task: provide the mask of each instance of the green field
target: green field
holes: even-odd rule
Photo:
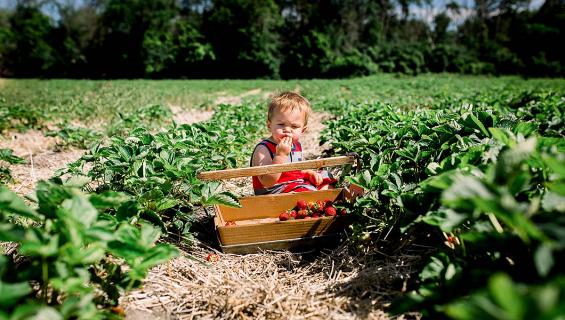
[[[1,130],[17,127],[22,121],[24,126],[41,127],[46,122],[70,121],[77,120],[86,123],[101,120],[107,123],[114,121],[117,112],[127,115],[134,113],[140,108],[156,105],[165,107],[173,105],[188,108],[213,107],[215,99],[224,96],[238,96],[260,88],[262,93],[278,90],[290,90],[299,89],[301,93],[310,99],[317,110],[331,110],[343,102],[379,102],[401,107],[408,106],[433,107],[445,102],[464,102],[480,96],[494,96],[504,100],[519,92],[535,90],[550,90],[563,93],[565,83],[561,79],[548,80],[536,79],[526,80],[516,77],[484,77],[451,75],[424,75],[416,77],[388,75],[384,75],[361,78],[337,80],[303,80],[281,81],[259,80],[125,80],[109,81],[45,80],[4,80],[0,93]],[[250,94],[245,100],[251,102],[266,102],[264,94]]]
[[[22,243],[19,253],[30,261],[20,265],[12,255],[0,257],[0,293],[11,291],[10,295],[0,294],[0,320],[10,314],[35,314],[46,308],[68,319],[79,315],[107,317],[120,295],[140,285],[150,268],[178,254],[175,246],[192,239],[195,211],[210,204],[238,205],[237,195],[214,183],[204,183],[195,178],[198,171],[246,166],[253,144],[264,134],[265,108],[270,92],[295,89],[311,100],[315,111],[325,111],[332,115],[320,137],[331,145],[327,155],[358,152],[363,170],[343,178],[364,187],[368,192],[352,206],[358,219],[349,232],[348,245],[362,253],[392,255],[419,247],[423,262],[415,267],[404,290],[397,289],[395,302],[386,311],[396,313],[415,311],[432,317],[498,319],[555,318],[564,312],[565,298],[565,110],[565,80],[477,77],[444,74],[413,77],[384,75],[353,79],[276,81],[146,81],[5,80],[0,83],[0,127],[5,139],[13,132],[31,130],[59,137],[67,148],[88,149],[82,158],[56,173],[53,181],[40,183],[30,205],[6,187],[0,187],[0,240]],[[195,110],[214,110],[213,118],[197,124],[172,125],[174,112]],[[0,155],[0,181],[10,182],[8,163],[24,162],[5,148]],[[124,272],[108,255],[122,259],[131,268]],[[164,233],[165,244],[152,245]],[[17,271],[17,278],[5,270]]]

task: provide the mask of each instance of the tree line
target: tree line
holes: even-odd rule
[[[430,0],[132,0],[88,0],[78,4],[62,0],[18,0],[12,8],[0,9],[0,76],[11,77],[131,78],[328,78],[366,75],[381,72],[416,74],[423,72],[451,72],[473,74],[520,74],[528,76],[565,76],[564,52],[565,0],[546,0],[539,9],[529,10],[529,0],[475,0],[471,8],[463,8],[455,2],[450,2],[438,9]],[[410,15],[410,8],[434,9],[433,22],[427,22]],[[451,18],[459,15],[467,17],[455,26]]]

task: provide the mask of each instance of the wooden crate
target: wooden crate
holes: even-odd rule
[[[244,197],[239,200],[243,208],[235,208],[218,205],[214,206],[216,231],[221,248],[224,252],[235,253],[250,253],[262,250],[272,250],[306,248],[335,244],[339,235],[352,221],[352,216],[324,217],[283,221],[279,221],[278,217],[280,213],[295,206],[298,200],[312,201],[329,199],[333,201],[351,199],[351,191],[338,188],[329,190]],[[302,169],[344,164],[353,162],[353,157],[346,156],[287,164],[206,172],[199,175],[200,179],[207,180],[255,175],[293,170]],[[227,221],[234,221],[236,225],[226,226]],[[362,189],[356,187],[356,194],[360,194]]]

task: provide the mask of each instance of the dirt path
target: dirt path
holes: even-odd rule
[[[194,123],[201,122],[208,120],[213,117],[214,111],[212,110],[188,109],[178,106],[170,106],[173,116],[174,121],[178,124],[190,124]]]
[[[56,139],[52,137],[45,137],[42,132],[34,130],[30,130],[24,133],[10,133],[0,137],[0,148],[5,148],[12,149],[15,155],[27,160],[25,164],[17,164],[8,166],[14,181],[8,184],[8,187],[15,192],[22,195],[26,195],[33,192],[38,181],[42,180],[46,180],[52,177],[56,170],[63,168],[69,163],[77,160],[84,154],[85,150],[70,149],[57,151],[56,144]]]
[[[220,96],[216,99],[214,103],[216,105],[223,104],[240,105],[244,98],[251,96],[257,95],[261,93],[262,89],[258,88],[256,89],[250,90],[240,95],[236,96]]]

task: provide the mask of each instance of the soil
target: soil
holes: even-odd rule
[[[214,111],[210,110],[190,109],[185,109],[179,106],[170,106],[171,110],[173,113],[173,117],[174,121],[178,124],[189,124],[206,121],[212,118]]]
[[[3,136],[0,136],[0,148],[5,148],[12,149],[14,154],[26,160],[26,164],[16,164],[8,166],[14,181],[8,184],[8,188],[23,196],[33,192],[38,181],[50,179],[58,169],[64,168],[67,164],[77,160],[84,154],[85,150],[71,149],[58,150],[56,137],[45,137],[42,132],[35,130],[30,130],[24,133],[11,132]]]
[[[240,95],[236,96],[222,96],[218,97],[215,101],[215,105],[223,104],[240,105],[244,98],[254,95],[258,95],[261,93],[262,89],[257,88],[257,89],[250,90]]]

